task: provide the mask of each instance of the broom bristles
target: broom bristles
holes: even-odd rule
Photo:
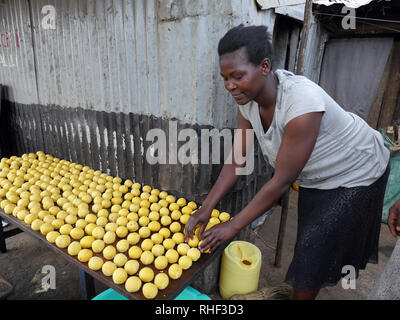
[[[254,292],[246,294],[237,294],[232,296],[229,300],[291,300],[293,296],[293,287],[285,283],[284,283],[273,286],[266,287]]]

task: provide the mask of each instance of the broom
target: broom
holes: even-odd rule
[[[293,287],[285,283],[282,283],[275,286],[265,287],[257,291],[251,293],[245,294],[237,294],[232,296],[229,300],[291,300],[293,296]]]

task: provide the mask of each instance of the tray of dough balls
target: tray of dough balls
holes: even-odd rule
[[[184,198],[177,198],[167,192],[109,175],[98,170],[57,158],[39,151],[39,152],[4,158],[0,162],[0,206],[4,217],[35,236],[79,266],[94,277],[131,299],[172,299],[178,295],[211,260],[220,250],[210,254],[201,254],[198,248],[200,244],[197,228],[194,238],[187,243],[184,240],[184,227],[190,217],[198,208],[197,204]],[[230,219],[229,213],[214,210],[206,229]]]

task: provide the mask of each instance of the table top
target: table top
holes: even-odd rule
[[[88,267],[88,263],[84,263],[79,261],[76,256],[72,256],[68,254],[67,249],[58,248],[55,244],[49,242],[44,235],[37,231],[32,230],[29,224],[22,221],[11,215],[6,214],[3,210],[0,210],[0,216],[5,220],[43,242],[51,249],[96,279],[129,299],[140,300],[147,300],[142,294],[141,290],[135,293],[130,293],[125,290],[124,284],[118,285],[113,282],[112,277],[108,277],[103,274],[101,270],[97,271],[92,270]],[[155,299],[158,300],[171,300],[178,296],[186,287],[192,283],[201,272],[216,258],[220,256],[227,244],[224,244],[211,254],[202,254],[199,260],[193,263],[191,268],[183,271],[182,275],[179,279],[175,280],[170,279],[169,285],[165,290],[160,290]],[[152,268],[155,274],[160,273],[153,265],[154,264],[146,266]],[[93,256],[98,256],[107,261],[101,254],[95,253],[93,251]],[[139,271],[144,265],[139,261],[140,266]]]

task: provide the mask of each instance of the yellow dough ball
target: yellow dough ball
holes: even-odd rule
[[[152,250],[153,246],[154,245],[152,240],[150,239],[144,239],[141,244],[141,249],[144,251],[148,251]]]
[[[144,282],[149,282],[153,280],[154,278],[154,271],[149,267],[143,267],[139,272],[139,278]]]
[[[104,263],[102,267],[102,271],[105,276],[112,276],[114,272],[117,268],[115,264],[113,262],[109,261],[108,261]]]
[[[109,231],[107,232],[106,232],[103,238],[103,239],[106,244],[110,244],[114,243],[116,239],[116,235],[115,232]]]
[[[193,211],[190,207],[186,206],[182,208],[181,211],[183,215],[188,215],[192,214]]]
[[[140,207],[140,209],[138,211],[138,216],[141,217],[148,217],[148,216],[150,212],[148,208],[144,207]]]
[[[117,246],[117,250],[122,253],[127,251],[129,247],[129,242],[125,239],[121,239],[123,240],[118,241]]]
[[[173,249],[175,246],[175,241],[170,238],[168,238],[163,241],[163,245],[166,250]]]
[[[117,268],[113,273],[112,275],[113,281],[116,284],[123,284],[127,280],[127,276],[128,276],[126,271],[122,268]]]
[[[70,232],[70,236],[75,240],[80,240],[84,235],[84,230],[80,228],[73,228]]]
[[[176,263],[178,261],[179,257],[179,253],[174,249],[168,249],[165,255],[167,258],[169,263],[172,264]]]
[[[182,243],[178,245],[177,250],[180,255],[186,255],[189,250],[190,250],[190,246],[189,245],[185,243]]]
[[[43,223],[40,227],[40,231],[43,235],[47,235],[50,232],[54,230],[53,226],[49,223]]]
[[[156,244],[152,247],[151,251],[155,257],[156,257],[160,256],[164,254],[165,250],[164,246],[160,244]]]
[[[142,288],[142,292],[146,299],[152,299],[156,297],[158,293],[158,289],[156,285],[152,283],[145,283]]]
[[[225,222],[230,220],[230,214],[226,212],[221,212],[219,216],[220,217],[218,217],[221,222]]]
[[[78,255],[78,254],[81,250],[82,249],[80,243],[77,241],[73,241],[75,242],[70,243],[67,250],[69,255],[74,256]]]
[[[57,237],[60,236],[60,233],[56,231],[52,231],[48,233],[47,232],[46,239],[46,240],[50,242],[50,243],[54,243]]]
[[[112,222],[110,222],[106,224],[105,229],[106,231],[110,231],[115,232],[117,228],[118,227],[116,223]]]
[[[180,198],[175,202],[181,207],[187,206],[186,205],[186,199],[184,198]]]
[[[140,235],[138,233],[134,232],[132,233],[131,233],[127,236],[127,240],[130,245],[134,245],[138,243],[140,240]]]
[[[103,250],[105,246],[105,242],[102,240],[100,239],[95,240],[92,244],[92,248],[93,252],[97,253],[101,253]]]
[[[173,222],[172,224],[171,222],[170,228],[171,232],[176,233],[180,231],[181,229],[181,224],[178,222]]]
[[[176,200],[174,196],[170,195],[168,195],[165,199],[166,201],[170,203],[170,204],[175,202],[175,200]]]
[[[93,223],[88,223],[86,227],[85,226],[85,231],[88,235],[92,235],[93,230],[97,227],[97,225]]]
[[[119,226],[126,226],[129,221],[127,218],[128,217],[122,216],[121,216],[116,220],[116,224]]]
[[[187,256],[182,256],[180,257],[178,262],[180,266],[181,266],[183,270],[185,270],[189,269],[192,265],[193,262],[191,258]]]
[[[201,254],[200,250],[197,248],[191,248],[187,251],[186,255],[191,258],[194,262],[198,260],[200,258]]]
[[[77,219],[77,217],[75,215],[71,214],[70,214],[65,218],[65,222],[72,225],[76,223]]]
[[[67,235],[61,235],[57,237],[55,241],[56,246],[60,248],[64,248],[68,247],[71,242],[71,240],[69,236]]]
[[[181,214],[180,221],[182,224],[186,224],[188,221],[190,217],[190,215],[182,215]]]
[[[134,232],[138,230],[139,228],[139,224],[135,221],[129,221],[126,226],[129,232]]]
[[[173,220],[179,220],[182,214],[181,213],[179,210],[174,210],[173,212],[172,210],[171,217]]]
[[[159,232],[164,238],[165,239],[169,238],[171,233],[171,231],[167,228],[161,228],[159,231]]]
[[[82,249],[78,254],[78,260],[82,262],[88,262],[93,255],[93,252],[89,249]]]
[[[117,254],[116,254],[113,260],[113,262],[117,265],[115,266],[122,267],[123,267],[128,260],[128,258],[123,253],[119,253]]]
[[[159,210],[160,216],[169,216],[170,212],[168,208],[165,207],[161,207],[160,212]],[[159,205],[161,206],[164,204],[162,203]]]
[[[125,263],[124,268],[128,274],[128,275],[132,275],[136,274],[139,269],[139,262],[136,260],[130,260]]]
[[[197,204],[194,202],[192,201],[187,204],[187,205],[190,209],[194,210],[197,209]]]
[[[168,264],[168,260],[167,257],[163,256],[159,256],[155,259],[154,264],[155,268],[159,270],[162,270],[166,268]]]
[[[138,222],[140,226],[144,227],[148,226],[149,222],[150,224],[150,220],[147,216],[144,216],[140,217]]]
[[[151,240],[152,240],[154,244],[161,244],[163,242],[164,238],[160,233],[155,233],[151,235]]]
[[[95,256],[91,258],[90,259],[88,263],[88,267],[91,269],[96,271],[101,269],[104,263],[103,259],[99,257]]]
[[[114,258],[117,253],[116,249],[115,247],[110,245],[105,248],[104,247],[103,254],[104,258],[106,258],[108,260],[112,260]]]
[[[167,274],[163,273],[159,273],[155,276],[154,280],[154,284],[159,288],[157,289],[162,290],[168,287],[169,283],[169,278]]]
[[[96,224],[101,227],[103,227],[108,223],[108,219],[107,218],[103,216],[99,216],[97,220],[96,219]]]
[[[171,224],[172,220],[170,216],[164,215],[166,216],[162,216],[160,220],[160,221],[163,226],[167,226]]]
[[[92,231],[92,236],[96,239],[102,239],[104,237],[105,233],[104,229],[100,226],[95,227]]]
[[[116,233],[119,238],[125,238],[127,235],[129,231],[128,230],[125,226],[120,226],[116,229]]]
[[[156,211],[151,211],[148,217],[151,221],[158,221],[160,217],[159,213]]]
[[[80,220],[77,220],[75,224],[75,228],[81,228],[83,230],[85,229],[87,225],[87,221],[83,219],[78,219]]]
[[[32,222],[31,227],[31,229],[35,231],[39,231],[40,229],[40,228],[44,222],[40,219],[36,219]]]
[[[151,251],[143,251],[143,253],[141,255],[140,260],[144,265],[148,265],[154,262],[154,256]]]
[[[161,227],[159,222],[157,221],[152,221],[148,224],[148,228],[153,232],[157,232],[159,231]]]
[[[184,242],[184,234],[180,232],[176,233],[172,236],[172,238],[175,242],[175,243],[179,245],[180,244]]]
[[[168,274],[170,278],[176,280],[180,278],[182,274],[183,271],[181,266],[180,265],[175,263],[170,266],[168,270]]]
[[[139,259],[141,257],[142,253],[143,252],[141,248],[137,246],[133,246],[129,249],[128,254],[131,259]]]
[[[82,247],[82,248],[87,249],[91,248],[93,243],[95,240],[96,239],[92,236],[83,236],[85,237],[81,238],[80,243]]]
[[[141,228],[140,228],[138,232],[141,238],[148,238],[150,236],[151,232],[151,230],[147,227],[143,227]]]
[[[197,247],[199,243],[199,239],[195,236],[193,236],[193,238],[188,241],[189,246],[193,247]]]
[[[171,203],[168,208],[170,208],[168,209],[172,212],[177,211],[179,212],[180,207],[179,206],[177,203]]]
[[[127,279],[125,283],[125,288],[128,292],[133,293],[138,292],[140,289],[142,285],[142,282],[139,277],[135,276],[132,276]]]
[[[129,221],[133,221],[137,222],[139,218],[138,214],[135,212],[130,212],[127,217],[127,218]],[[130,210],[133,211],[135,210]]]

